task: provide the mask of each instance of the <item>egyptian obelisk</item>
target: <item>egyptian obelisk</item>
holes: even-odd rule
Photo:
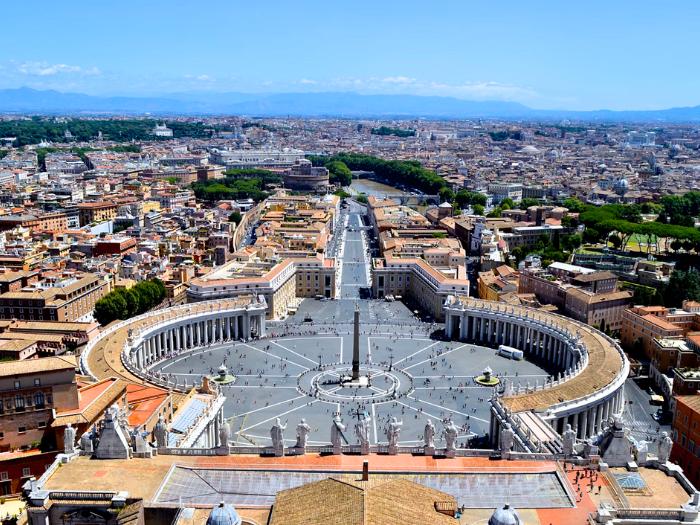
[[[352,373],[352,382],[359,381],[360,375],[359,343],[359,320],[360,312],[357,304],[354,313],[354,323],[353,346]]]

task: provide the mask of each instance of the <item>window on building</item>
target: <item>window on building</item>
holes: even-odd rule
[[[41,429],[46,427],[46,422],[44,421],[39,421],[37,424],[37,428]]]
[[[34,381],[34,386],[41,386],[41,382],[40,378],[35,378]]]
[[[34,396],[34,405],[38,408],[43,408],[45,399],[43,392],[36,392]]]
[[[15,410],[17,411],[21,411],[25,409],[25,401],[23,396],[21,395],[16,395],[15,398]]]
[[[19,380],[15,380],[14,383],[14,387],[15,389],[19,389],[21,388],[21,384]]]
[[[18,427],[18,433],[20,433],[21,434],[26,432],[26,428],[25,426],[22,426]]]
[[[31,476],[31,471],[30,467],[24,467],[22,470],[22,476],[25,477]]]

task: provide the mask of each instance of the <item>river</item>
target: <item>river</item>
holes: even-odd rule
[[[389,195],[402,193],[402,191],[395,187],[369,179],[353,179],[353,180],[349,188],[352,193],[364,193],[368,195],[373,195],[376,197],[384,197]]]

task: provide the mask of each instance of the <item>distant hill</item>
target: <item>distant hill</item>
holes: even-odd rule
[[[614,111],[608,110],[590,111],[536,110],[515,102],[489,101],[471,101],[447,97],[407,95],[364,95],[348,92],[294,93],[267,94],[229,93],[176,93],[155,97],[102,97],[76,93],[65,93],[52,90],[37,90],[25,88],[0,90],[0,113],[94,114],[188,114],[192,115],[223,114],[269,117],[274,116],[343,117],[384,117],[407,118],[414,117],[447,118],[552,119],[570,119],[592,121],[700,122],[700,106],[649,111]]]

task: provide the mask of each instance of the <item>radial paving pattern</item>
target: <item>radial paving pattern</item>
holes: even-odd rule
[[[285,441],[290,447],[295,441],[295,427],[302,417],[312,427],[309,445],[329,444],[332,416],[339,410],[347,427],[345,434],[349,444],[355,444],[354,422],[366,412],[372,419],[371,444],[386,444],[385,426],[392,415],[404,422],[399,442],[406,446],[420,445],[426,420],[431,418],[437,429],[438,445],[442,442],[442,420],[450,417],[461,429],[458,442],[466,444],[467,439],[487,432],[489,419],[488,404],[492,389],[477,385],[473,380],[489,365],[498,376],[517,376],[523,382],[545,377],[546,373],[533,363],[512,361],[496,355],[495,350],[461,343],[434,340],[416,330],[421,325],[414,321],[415,335],[398,326],[393,330],[385,324],[362,324],[363,333],[360,338],[362,373],[370,378],[369,384],[349,387],[338,384],[338,379],[349,372],[352,349],[352,335],[338,328],[336,333],[330,333],[332,325],[316,326],[321,335],[291,335],[196,350],[160,364],[155,370],[192,383],[204,375],[214,375],[223,362],[235,377],[236,382],[221,387],[227,399],[224,410],[231,426],[232,440],[239,445],[269,445],[269,429],[277,417],[286,425]],[[364,308],[373,307],[375,315],[384,313],[380,302],[363,302]]]

